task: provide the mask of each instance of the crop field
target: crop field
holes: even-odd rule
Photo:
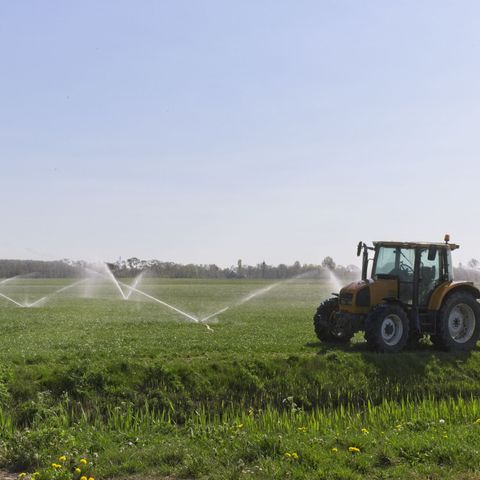
[[[480,351],[464,356],[436,351],[426,339],[417,350],[395,355],[370,353],[359,334],[349,346],[320,345],[313,332],[312,316],[320,301],[329,296],[334,286],[315,279],[284,281],[269,289],[271,282],[235,280],[181,280],[145,278],[137,288],[200,321],[196,322],[133,290],[126,301],[112,282],[84,282],[66,290],[75,280],[22,279],[0,285],[0,327],[0,463],[4,468],[33,475],[37,480],[65,478],[78,467],[77,477],[113,478],[278,479],[284,478],[349,479],[373,478],[384,479],[480,479]],[[206,323],[201,320],[225,308]],[[33,307],[23,309],[13,302]]]

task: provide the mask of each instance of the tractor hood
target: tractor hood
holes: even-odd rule
[[[350,283],[342,288],[339,295],[339,302],[340,310],[347,311],[353,313],[367,313],[371,306],[380,303],[387,297],[397,297],[398,284],[396,279],[380,279],[376,280],[368,279]]]
[[[340,294],[343,292],[347,293],[353,293],[360,289],[373,283],[373,280],[366,279],[368,280],[362,280],[353,282],[347,285],[341,289]]]

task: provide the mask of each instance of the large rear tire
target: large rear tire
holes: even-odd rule
[[[439,312],[438,318],[437,331],[436,335],[431,336],[432,343],[437,347],[444,350],[453,351],[471,351],[476,345],[480,336],[480,305],[472,294],[466,291],[451,294],[444,302]]]
[[[338,298],[330,298],[322,303],[318,308],[313,319],[316,336],[323,342],[348,343],[353,336],[353,332],[351,324],[348,320],[340,321],[335,317],[339,309]]]
[[[373,348],[379,351],[392,353],[399,352],[405,347],[409,338],[409,320],[405,311],[401,306],[394,304],[380,304],[373,308],[366,318],[365,325],[365,338],[368,344]]]

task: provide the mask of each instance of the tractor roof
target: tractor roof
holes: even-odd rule
[[[457,244],[444,243],[414,242],[409,242],[387,241],[374,241],[373,243],[375,247],[378,246],[396,247],[405,248],[428,248],[432,247],[448,249],[453,250],[460,248]]]

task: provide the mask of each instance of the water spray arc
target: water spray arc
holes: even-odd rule
[[[337,294],[341,290],[343,285],[332,269],[327,268],[329,276],[329,282]]]
[[[99,277],[106,278],[112,281],[121,293],[124,300],[128,300],[133,292],[134,292],[157,303],[166,307],[178,313],[189,320],[195,323],[199,323],[199,319],[184,311],[145,292],[137,288],[137,286],[141,279],[142,273],[135,280],[132,285],[129,285],[116,279],[106,264],[104,264],[105,273],[87,268],[85,270],[89,273]],[[124,289],[129,293],[124,294]]]
[[[12,277],[7,278],[0,281],[0,285],[4,285],[13,281],[17,279],[31,277],[37,274],[33,273],[26,274],[22,274],[16,275]],[[0,297],[22,308],[28,306],[24,304],[17,301],[10,297],[5,294],[0,293]]]
[[[200,323],[199,319],[161,300],[151,295],[150,295],[143,291],[122,282],[117,282],[122,286],[145,297],[166,307],[178,313],[187,318],[195,323]]]
[[[120,293],[123,300],[127,300],[128,298],[125,294],[119,283],[115,277],[106,263],[103,263],[104,268],[108,278],[111,280]]]
[[[17,279],[23,278],[27,278],[31,277],[35,275],[35,273],[31,273],[29,274],[24,274],[16,275],[12,277],[7,278],[0,281],[0,285],[2,285],[8,283]]]
[[[131,286],[125,296],[126,296],[127,301],[128,300],[133,292],[134,291],[133,288],[137,288],[143,278],[145,271],[142,271],[134,280]]]
[[[52,297],[83,283],[87,281],[89,279],[82,279],[82,280],[75,282],[72,284],[63,287],[57,290],[52,293],[45,296],[31,303],[23,305],[26,307],[31,308],[29,307],[34,307],[38,305]]]
[[[223,313],[231,308],[231,306],[229,306],[222,308],[222,309],[211,314],[206,317],[203,318],[199,321],[203,323],[214,317]]]
[[[26,305],[20,303],[9,297],[8,296],[1,293],[0,292],[0,297],[5,299],[18,306],[24,308]]]
[[[201,323],[207,322],[210,319],[225,312],[231,308],[237,306],[244,304],[256,297],[264,294],[268,292],[283,282],[278,282],[265,287],[263,287],[252,292],[241,299],[232,305],[225,307],[220,310],[205,317],[200,320]]]

